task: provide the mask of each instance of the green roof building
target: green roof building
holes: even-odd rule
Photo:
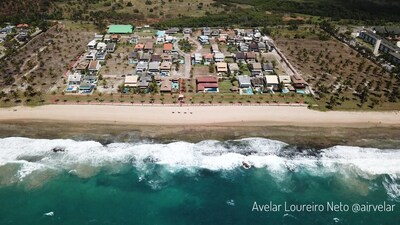
[[[131,25],[110,25],[108,28],[108,33],[111,34],[129,34],[133,33],[133,26]]]

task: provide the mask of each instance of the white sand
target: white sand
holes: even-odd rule
[[[217,123],[221,124],[225,123],[239,125],[250,125],[254,126],[277,125],[310,126],[347,126],[351,127],[358,126],[396,126],[400,125],[400,112],[339,112],[335,111],[327,112],[322,112],[310,110],[305,107],[281,106],[203,106],[181,107],[153,106],[127,106],[105,105],[47,105],[33,108],[27,107],[21,107],[0,109],[0,121],[13,120],[50,120],[70,122],[97,123],[109,123],[151,125],[169,125],[173,124],[182,125],[198,125],[202,124],[207,125]]]

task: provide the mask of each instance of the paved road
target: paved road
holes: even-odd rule
[[[186,79],[190,78],[190,73],[192,68],[191,61],[191,55],[200,51],[201,51],[202,47],[202,45],[194,38],[189,35],[185,34],[183,38],[185,39],[188,38],[188,40],[196,45],[196,49],[193,51],[189,53],[186,53],[181,50],[180,49],[178,43],[179,39],[174,43],[175,47],[180,55],[184,56],[185,60],[185,67],[184,74]]]

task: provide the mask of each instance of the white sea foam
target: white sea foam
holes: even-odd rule
[[[245,162],[256,168],[266,168],[279,181],[284,175],[302,169],[313,175],[323,175],[340,172],[344,174],[352,174],[369,179],[375,176],[385,174],[395,177],[400,175],[400,150],[384,150],[369,148],[338,146],[322,150],[319,155],[299,153],[295,150],[288,149],[288,145],[282,142],[260,138],[249,138],[233,141],[222,142],[211,140],[203,141],[198,143],[176,142],[167,144],[147,143],[115,143],[104,146],[96,141],[52,140],[20,138],[5,138],[0,140],[0,166],[10,163],[18,163],[22,165],[17,175],[21,180],[30,175],[33,171],[47,169],[71,171],[71,173],[87,177],[97,173],[97,167],[108,165],[117,165],[121,163],[131,163],[139,169],[145,170],[148,165],[156,164],[165,166],[169,171],[201,169],[218,170],[229,170],[242,167]],[[399,188],[397,179],[390,179],[385,182],[385,186],[392,197],[400,196]],[[53,148],[61,148],[65,151],[53,152]],[[159,185],[155,181],[147,180],[155,185]],[[141,179],[147,178],[145,173]]]

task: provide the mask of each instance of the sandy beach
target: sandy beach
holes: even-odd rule
[[[38,107],[20,107],[0,109],[0,121],[38,120],[89,123],[102,123],[148,125],[197,125],[228,124],[238,126],[264,126],[279,125],[302,126],[329,127],[333,126],[348,127],[400,126],[400,112],[341,112],[337,111],[323,112],[310,110],[305,107],[281,106],[193,106],[186,107],[152,106],[85,105],[47,105]]]

